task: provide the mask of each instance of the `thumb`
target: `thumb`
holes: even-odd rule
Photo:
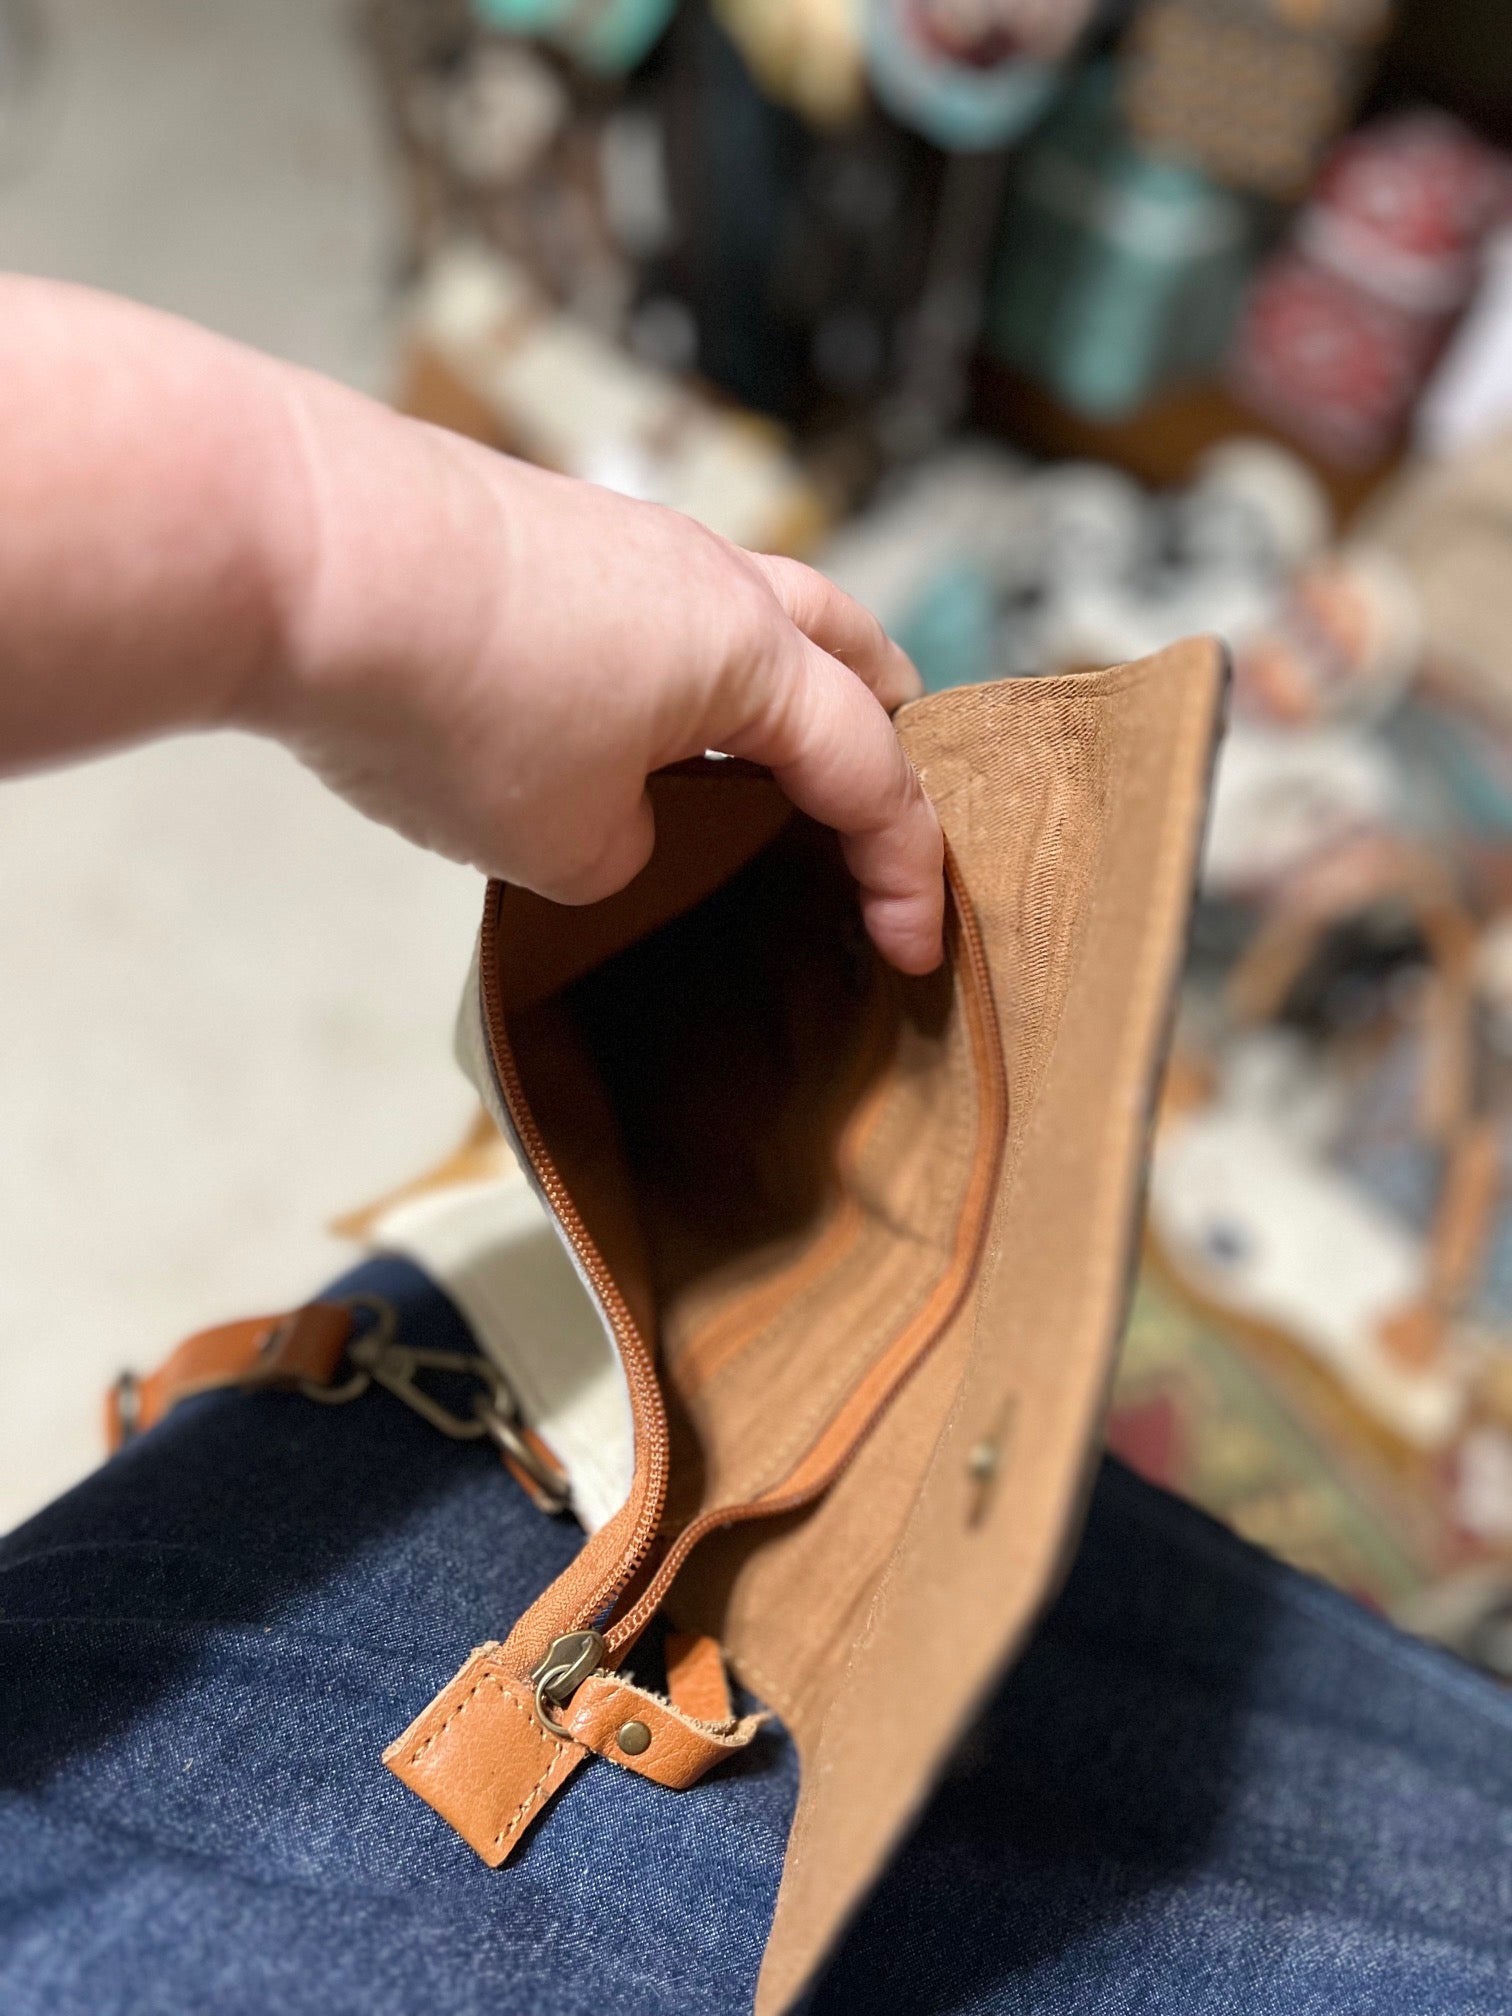
[[[937,818],[881,704],[859,678],[795,629],[756,695],[753,717],[723,744],[730,752],[767,765],[797,807],[838,832],[848,865],[858,881],[864,923],[881,953],[901,971],[918,974],[933,970],[942,958],[943,841]]]

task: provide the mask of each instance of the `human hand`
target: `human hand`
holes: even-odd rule
[[[791,560],[745,553],[683,516],[514,461],[305,380],[299,395],[312,514],[302,581],[293,602],[292,651],[240,696],[242,718],[277,735],[356,806],[430,848],[568,903],[597,900],[624,885],[650,857],[654,824],[644,785],[649,772],[712,747],[768,765],[794,804],[839,831],[870,933],[884,955],[905,972],[929,971],[941,957],[942,843],[937,822],[885,712],[919,692],[918,674],[872,616],[813,571]]]
[[[234,724],[277,736],[359,807],[423,844],[566,902],[592,901],[628,882],[652,850],[647,774],[710,747],[769,765],[795,804],[839,832],[878,948],[908,972],[938,963],[943,897],[940,830],[885,713],[919,689],[912,666],[865,611],[798,563],[746,554],[679,515],[542,471],[393,413],[344,388],[133,304],[51,282],[0,276],[0,659],[0,775],[187,728]]]

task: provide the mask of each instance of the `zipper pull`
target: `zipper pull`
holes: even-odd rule
[[[706,1722],[602,1668],[606,1642],[597,1631],[583,1628],[554,1638],[528,1680],[501,1659],[505,1648],[495,1643],[477,1648],[462,1669],[383,1755],[387,1767],[449,1823],[491,1868],[500,1865],[576,1769],[593,1754],[665,1788],[681,1789],[751,1742],[766,1716]]]
[[[547,1702],[557,1707],[565,1704],[585,1679],[602,1665],[605,1649],[604,1638],[595,1630],[588,1628],[562,1635],[553,1640],[529,1676],[534,1685],[533,1706],[536,1719],[548,1733],[563,1740],[570,1740],[569,1733],[547,1710]]]

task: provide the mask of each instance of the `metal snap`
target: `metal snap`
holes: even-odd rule
[[[630,1755],[639,1755],[647,1750],[651,1742],[651,1734],[647,1726],[639,1720],[629,1720],[617,1732],[617,1742],[620,1749]]]

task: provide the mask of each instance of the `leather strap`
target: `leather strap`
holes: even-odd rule
[[[181,1401],[196,1394],[233,1387],[248,1391],[331,1386],[354,1328],[353,1311],[341,1304],[314,1302],[289,1313],[246,1319],[199,1332],[184,1341],[151,1373],[143,1377],[125,1373],[106,1396],[106,1439],[112,1454],[136,1435],[156,1425]]]
[[[709,1769],[747,1747],[768,1716],[759,1714],[715,1724],[693,1718],[671,1703],[614,1674],[591,1674],[574,1693],[565,1722],[574,1740],[599,1755],[668,1789],[684,1790],[696,1783]]]

